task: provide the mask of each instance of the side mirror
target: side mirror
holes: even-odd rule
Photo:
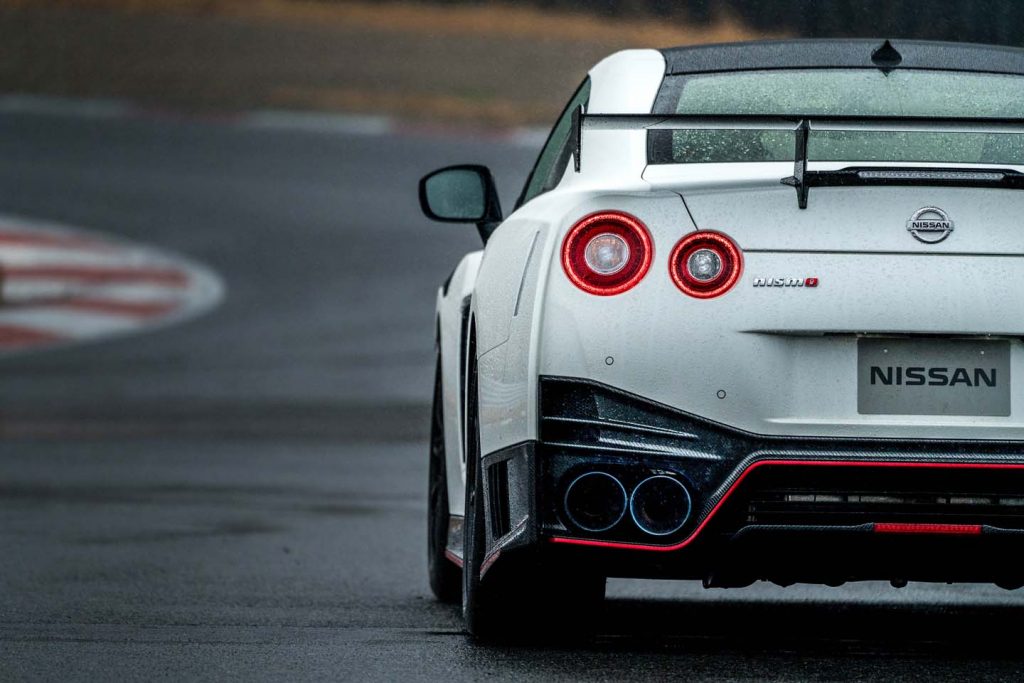
[[[486,167],[478,165],[459,165],[439,169],[422,178],[419,185],[419,197],[422,210],[427,217],[441,222],[476,223],[482,238],[485,242],[503,218],[496,189],[491,173]]]

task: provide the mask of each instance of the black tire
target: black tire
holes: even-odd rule
[[[466,629],[471,637],[481,639],[491,639],[501,633],[500,624],[495,613],[493,601],[481,585],[480,569],[484,559],[485,547],[485,536],[483,502],[477,483],[482,479],[479,436],[477,379],[475,352],[475,335],[470,335],[468,355],[470,367],[467,373],[464,444],[466,455],[466,480],[465,491],[462,590],[463,615]]]
[[[464,565],[462,575],[462,601],[465,626],[471,638],[484,642],[532,641],[538,639],[575,639],[589,634],[595,623],[594,615],[605,595],[606,577],[579,573],[569,576],[561,568],[542,565],[536,553],[525,551],[496,563],[482,580],[480,574],[486,551],[483,479],[479,434],[477,378],[474,341],[471,335],[469,354],[470,367],[467,376],[465,442],[466,446],[467,470],[464,533]]]
[[[441,356],[438,350],[435,377],[430,442],[428,485],[428,505],[427,556],[430,587],[436,598],[443,603],[456,604],[460,602],[462,578],[460,569],[446,556],[450,516],[446,469],[446,455],[444,433]]]

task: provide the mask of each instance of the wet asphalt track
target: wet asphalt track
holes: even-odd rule
[[[0,361],[0,678],[65,680],[316,679],[652,679],[1007,679],[1020,677],[1024,653],[1015,624],[1024,614],[1024,595],[989,587],[912,586],[901,591],[874,584],[845,589],[773,588],[708,592],[690,585],[613,582],[597,641],[574,646],[483,648],[465,642],[457,611],[431,602],[424,575],[425,443],[431,364],[433,289],[462,252],[477,244],[472,229],[428,224],[419,216],[413,189],[421,172],[459,160],[490,163],[511,197],[533,154],[527,148],[494,141],[243,130],[221,124],[4,115],[0,117],[0,212],[57,220],[170,247],[214,267],[227,281],[227,302],[206,318],[153,334]]]

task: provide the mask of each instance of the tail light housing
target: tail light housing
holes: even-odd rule
[[[632,288],[643,279],[650,267],[653,256],[652,240],[646,226],[635,217],[623,212],[609,211],[588,215],[574,225],[564,240],[562,248],[562,262],[565,273],[578,288],[595,295],[608,296],[622,293]]]
[[[699,231],[685,236],[674,248],[670,256],[669,265],[671,277],[679,289],[688,295],[697,298],[705,299],[717,297],[729,291],[740,278],[743,265],[742,253],[737,245],[726,235],[713,231]]]

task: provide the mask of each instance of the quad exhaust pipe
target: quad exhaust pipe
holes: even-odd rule
[[[566,489],[564,500],[565,513],[572,524],[585,531],[595,533],[609,530],[621,521],[625,514],[628,502],[626,489],[620,480],[614,476],[604,472],[592,471],[583,474],[574,479]]]
[[[633,520],[639,529],[652,536],[664,536],[672,534],[680,530],[689,518],[692,505],[690,495],[686,487],[678,479],[665,475],[655,475],[645,479],[637,485],[630,498],[629,508]]]
[[[610,530],[621,522],[628,511],[633,522],[640,531],[651,536],[668,536],[680,530],[690,518],[692,503],[690,495],[685,485],[679,479],[663,474],[650,476],[642,480],[629,495],[625,486],[615,475],[600,471],[590,471],[577,476],[566,488],[563,501],[564,512],[572,525],[586,532],[598,533]]]

